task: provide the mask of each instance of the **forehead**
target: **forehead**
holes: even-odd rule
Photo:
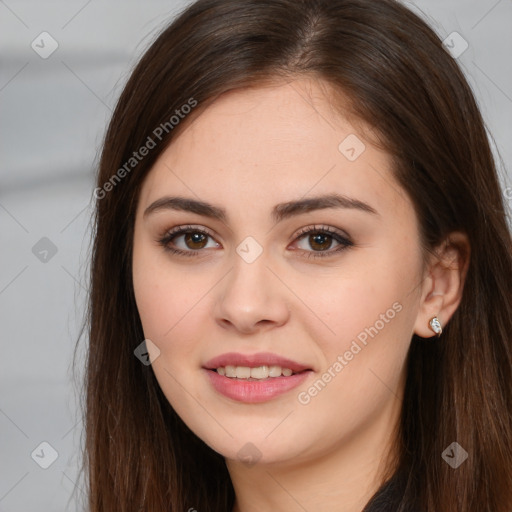
[[[294,198],[335,192],[352,196],[375,205],[376,209],[397,206],[396,195],[404,196],[392,175],[390,157],[372,144],[361,130],[362,123],[352,123],[340,113],[339,104],[335,109],[325,88],[313,80],[304,79],[269,86],[231,91],[222,95],[195,117],[160,156],[145,180],[141,193],[141,205],[145,206],[165,193],[193,196],[224,205],[235,214],[248,205],[267,207]]]

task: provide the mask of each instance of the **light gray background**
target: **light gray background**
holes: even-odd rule
[[[112,109],[133,64],[160,29],[187,2],[167,1],[72,1],[0,0],[0,232],[1,236],[0,295],[1,348],[0,367],[0,512],[79,510],[78,501],[84,489],[77,472],[82,431],[75,384],[72,379],[71,357],[84,311],[93,180],[99,146]],[[416,12],[424,16],[443,39],[455,30],[470,44],[459,59],[479,102],[485,119],[505,164],[501,170],[503,187],[511,187],[512,136],[512,1],[504,0],[463,1],[459,0],[427,1],[406,2]],[[60,46],[51,56],[43,60],[30,46],[43,30],[49,32]],[[42,237],[48,237],[58,250],[43,263],[31,250]],[[49,450],[39,448],[31,459],[32,452],[45,440],[58,452],[58,457],[48,469],[42,469],[35,461],[49,460]],[[507,198],[512,197],[512,188],[505,189]]]

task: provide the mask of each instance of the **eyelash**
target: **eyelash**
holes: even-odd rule
[[[303,238],[308,234],[312,233],[319,234],[327,234],[341,245],[335,249],[327,251],[303,251],[309,253],[308,258],[319,258],[328,257],[354,246],[354,243],[348,238],[342,235],[338,232],[328,227],[316,225],[312,227],[304,228],[296,235],[295,240]],[[203,229],[189,225],[176,228],[168,232],[162,237],[158,239],[158,243],[167,251],[173,254],[187,256],[198,256],[204,250],[192,250],[186,251],[170,247],[169,243],[180,234],[200,233],[212,238],[212,235]]]

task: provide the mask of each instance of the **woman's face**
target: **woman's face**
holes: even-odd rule
[[[135,220],[133,272],[135,296],[156,377],[170,404],[193,432],[233,463],[300,463],[327,454],[356,449],[372,460],[386,441],[398,416],[404,377],[404,364],[413,331],[417,328],[423,278],[418,226],[413,205],[392,176],[389,156],[372,145],[348,120],[335,113],[317,83],[301,79],[288,84],[226,93],[203,112],[161,155],[142,186]],[[189,233],[168,234],[181,227]]]

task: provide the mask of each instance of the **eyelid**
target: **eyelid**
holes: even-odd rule
[[[333,235],[336,235],[347,240],[347,241],[351,241],[351,238],[349,234],[338,228],[335,228],[331,226],[325,225],[317,225],[315,224],[302,228],[292,236],[292,240],[296,240],[295,239],[311,232],[326,232]]]
[[[197,231],[202,233],[207,234],[213,238],[217,236],[216,234],[212,234],[212,230],[201,225],[185,224],[187,225],[178,225],[172,228],[165,230],[162,236],[170,236],[179,233],[189,231]]]

